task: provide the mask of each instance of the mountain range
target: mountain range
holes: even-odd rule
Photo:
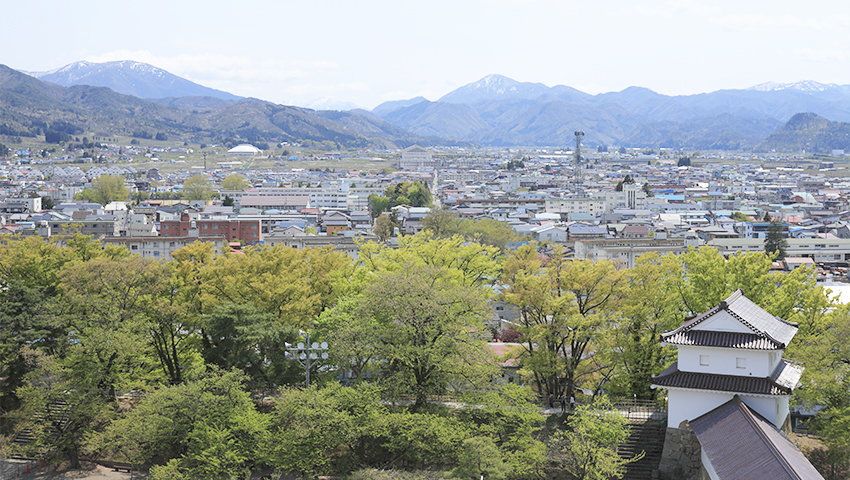
[[[347,148],[388,148],[405,147],[415,143],[432,144],[440,139],[425,139],[394,126],[374,116],[332,111],[317,112],[309,109],[279,105],[254,99],[228,100],[211,97],[169,97],[152,101],[115,92],[109,88],[81,85],[66,87],[43,81],[0,64],[0,135],[32,137],[50,131],[58,131],[71,135],[87,132],[106,137],[115,135],[140,136],[161,132],[169,137],[199,142],[223,141],[277,142],[282,141],[311,142],[327,142]]]
[[[768,83],[741,90],[725,90],[695,95],[667,96],[639,87],[630,87],[618,92],[591,95],[567,86],[548,87],[539,83],[518,82],[500,75],[491,75],[447,94],[435,102],[425,100],[410,104],[380,105],[373,110],[381,118],[410,132],[468,141],[493,146],[570,145],[575,130],[586,131],[585,145],[711,149],[753,149],[798,112],[811,112],[838,121],[850,121],[850,85],[822,84],[810,81],[791,84]]]
[[[124,131],[136,129],[169,130],[196,137],[234,137],[247,139],[332,141],[347,146],[380,145],[406,146],[412,143],[427,145],[459,143],[489,146],[569,146],[576,130],[585,131],[585,145],[738,150],[773,148],[814,151],[837,143],[840,138],[827,135],[828,139],[791,141],[800,136],[784,135],[782,141],[768,139],[797,114],[805,111],[833,122],[820,133],[850,120],[850,86],[803,81],[791,84],[764,83],[747,89],[725,90],[694,95],[668,96],[640,87],[630,87],[621,91],[592,95],[564,85],[549,87],[540,83],[521,82],[499,75],[491,75],[459,88],[432,102],[422,97],[383,103],[370,111],[356,109],[347,111],[319,110],[278,105],[204,87],[147,64],[127,61],[102,63],[79,62],[48,72],[28,74],[49,83],[24,87],[40,95],[10,97],[27,83],[11,74],[11,69],[0,70],[0,124],[6,123],[5,131],[30,131],[42,120],[31,117],[36,108],[53,108],[56,119],[81,124],[105,125],[105,119]],[[332,105],[327,100],[315,106]],[[8,82],[19,85],[9,89]]]

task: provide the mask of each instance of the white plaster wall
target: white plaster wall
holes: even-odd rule
[[[733,332],[748,333],[755,333],[723,309],[692,328],[692,330],[711,331]]]
[[[712,410],[733,398],[732,394],[708,392],[702,391],[687,391],[671,389],[668,392],[668,425],[671,427],[678,427],[681,422],[685,420],[692,420]]]
[[[747,396],[741,395],[742,401],[769,421],[774,424],[777,428],[781,428],[783,423],[789,412],[789,397],[774,397],[772,398]]]
[[[668,426],[677,427],[685,420],[690,421],[707,413],[732,399],[734,394],[727,393],[670,389],[668,393]],[[772,423],[780,429],[789,411],[789,397],[759,397],[740,394],[740,398],[746,405]]]
[[[711,480],[719,480],[719,477],[714,469],[707,456],[705,449],[701,449],[701,458],[702,464],[706,471],[706,472]]]
[[[768,377],[772,372],[769,359],[770,351],[684,346],[678,346],[678,367],[680,371],[759,377]],[[709,355],[709,366],[700,365],[700,355]],[[746,359],[746,368],[741,369],[737,368],[737,361],[739,357]]]

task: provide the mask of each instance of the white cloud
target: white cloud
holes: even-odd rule
[[[747,32],[754,30],[776,30],[797,29],[802,28],[816,30],[821,30],[827,28],[831,28],[831,25],[825,22],[813,19],[808,19],[788,14],[780,15],[770,15],[755,14],[751,15],[729,15],[721,17],[712,17],[709,21],[714,24],[723,28],[736,31]]]
[[[812,62],[844,62],[850,59],[850,55],[847,51],[831,49],[818,50],[809,48],[800,48],[793,51],[794,56],[801,60]]]

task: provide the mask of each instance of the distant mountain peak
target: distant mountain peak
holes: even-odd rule
[[[839,86],[832,84],[824,84],[809,80],[804,80],[792,83],[785,83],[769,82],[757,85],[746,89],[746,90],[763,91],[767,92],[770,91],[793,90],[808,92],[822,92]]]
[[[232,94],[200,85],[172,74],[162,69],[146,63],[129,60],[122,60],[101,63],[78,61],[53,70],[42,72],[25,72],[36,78],[63,86],[88,85],[109,88],[116,92],[141,98],[156,99],[193,96],[204,97],[212,97],[227,100],[238,100],[242,98]]]
[[[550,88],[540,83],[520,82],[498,74],[490,74],[479,80],[461,87],[442,97],[437,101],[457,104],[470,103],[480,100],[496,98],[509,98],[534,99],[548,92]]]

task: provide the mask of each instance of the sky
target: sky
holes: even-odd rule
[[[594,95],[638,85],[671,96],[749,87],[766,82],[790,83],[808,79],[823,83],[850,84],[850,2],[815,0],[806,2],[777,0],[599,0],[579,2],[571,0],[278,0],[206,1],[154,0],[119,2],[112,0],[15,0],[4,5],[0,33],[0,63],[22,71],[49,71],[79,60],[95,61],[132,60],[150,64],[197,83],[239,95],[282,104],[308,106],[317,101],[346,102],[368,110],[385,101],[423,96],[433,102],[454,89],[496,73],[518,81],[570,86]]]

